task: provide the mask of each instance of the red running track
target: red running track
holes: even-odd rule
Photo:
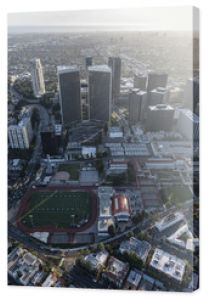
[[[27,192],[25,194],[22,199],[20,208],[17,215],[16,219],[16,223],[19,228],[24,231],[29,233],[40,232],[46,232],[53,233],[58,232],[75,233],[82,232],[86,230],[92,226],[95,222],[97,218],[97,214],[98,206],[97,197],[95,193],[92,189],[84,187],[75,188],[65,187],[67,186],[62,186],[58,185],[60,186],[54,186],[43,188],[32,188]],[[33,228],[24,225],[21,221],[21,216],[25,214],[29,208],[29,204],[30,200],[31,197],[34,192],[42,192],[42,191],[46,192],[57,191],[57,190],[61,192],[62,191],[83,191],[90,192],[91,196],[91,216],[89,221],[78,228],[56,228],[52,226],[37,226]]]

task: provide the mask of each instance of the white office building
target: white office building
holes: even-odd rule
[[[9,144],[11,148],[16,149],[28,149],[30,148],[30,144],[32,140],[33,136],[33,132],[30,119],[29,117],[25,117],[16,125],[10,125],[8,129]]]
[[[151,267],[160,272],[166,275],[172,279],[174,279],[178,282],[181,283],[183,279],[185,271],[186,265],[185,261],[160,249],[156,248],[151,260],[150,265]]]
[[[189,140],[199,141],[199,117],[190,110],[188,109],[180,109],[179,112],[180,112],[178,120],[178,129],[183,136]]]
[[[31,72],[32,82],[33,92],[36,98],[40,98],[45,92],[45,85],[43,71],[42,65],[40,59],[36,58],[32,60],[31,61]]]

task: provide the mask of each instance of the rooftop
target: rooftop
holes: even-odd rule
[[[111,256],[108,262],[107,271],[108,276],[114,280],[124,280],[128,272],[129,268],[129,267],[128,263],[125,263],[121,261],[116,258]]]
[[[139,284],[142,278],[142,273],[138,270],[131,270],[127,278],[127,282],[133,286],[138,287]]]
[[[100,266],[104,266],[104,264],[105,264],[107,260],[109,255],[107,251],[100,251],[102,252],[94,253],[90,253],[89,255],[85,256],[84,260],[88,262],[89,262],[93,269],[96,269],[100,267]]]
[[[88,69],[89,72],[107,72],[111,73],[111,68],[107,65],[92,65],[94,66],[89,66]]]
[[[162,231],[174,225],[179,222],[183,221],[185,217],[184,216],[182,213],[178,212],[177,213],[173,213],[166,216],[160,221],[155,224],[156,228],[160,231]]]
[[[173,111],[174,109],[172,106],[164,104],[158,104],[154,106],[149,106],[149,109],[152,111]]]
[[[118,138],[123,137],[123,133],[121,129],[119,128],[121,127],[113,126],[115,127],[111,127],[109,130],[109,137],[112,138]]]
[[[156,93],[162,93],[163,94],[167,92],[167,89],[163,87],[158,87],[154,89],[150,92],[153,93],[151,92]]]
[[[151,266],[157,270],[175,279],[180,282],[183,280],[184,272],[185,274],[185,269],[186,265],[184,261],[176,256],[174,256],[160,249],[156,248],[151,261],[150,263],[150,267]]]
[[[57,72],[60,74],[68,73],[72,72],[79,71],[79,67],[75,65],[71,65],[65,66],[67,65],[63,65],[61,66],[57,66]]]
[[[113,196],[114,190],[112,187],[99,187],[98,190],[98,194],[100,207],[99,216],[102,217],[108,217],[112,216],[111,207],[111,197]]]
[[[157,156],[161,155],[164,157],[169,157],[173,155],[174,155],[174,157],[178,156],[188,157],[193,155],[193,151],[192,142],[184,141],[156,141],[151,143],[152,150],[154,155]]]
[[[199,117],[190,110],[188,109],[179,109],[180,113],[181,113],[183,114],[193,122],[195,123],[199,123]]]
[[[150,250],[151,250],[151,246],[148,242],[139,240],[133,237],[129,238],[131,239],[122,242],[120,246],[119,250],[121,253],[128,252],[128,253],[133,252],[144,262],[146,261],[148,255]]]
[[[114,216],[116,216],[122,214],[127,214],[125,215],[129,216],[130,212],[129,200],[125,194],[117,194],[113,196],[112,203],[112,209]]]
[[[29,252],[25,254],[24,253],[23,259],[26,264],[31,265],[35,264],[37,261],[37,257],[36,257],[30,253]]]

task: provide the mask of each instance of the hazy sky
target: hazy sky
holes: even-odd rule
[[[105,10],[90,10],[49,12],[12,13],[8,15],[8,23],[9,27],[13,27],[22,26],[26,27],[35,26],[106,26],[112,26],[116,27],[120,25],[139,30],[192,30],[192,21],[193,11],[192,7],[186,6],[188,7],[159,7],[155,8],[151,7],[144,7],[133,9]]]

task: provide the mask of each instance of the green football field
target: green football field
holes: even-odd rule
[[[85,223],[90,219],[91,213],[91,194],[85,191],[47,191],[34,191],[29,200],[29,206],[26,212],[24,212],[21,218],[21,222],[26,226],[31,228],[44,226],[48,227],[59,228],[71,228],[76,227]]]

